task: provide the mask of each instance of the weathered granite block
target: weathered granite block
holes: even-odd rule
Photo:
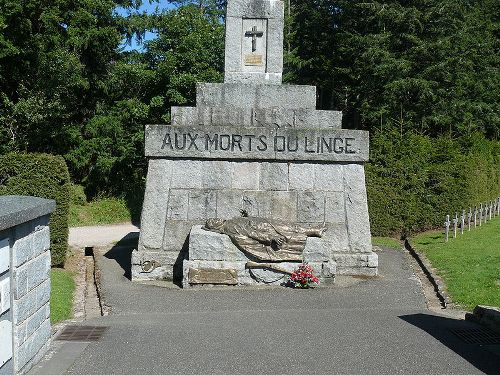
[[[188,190],[180,189],[170,189],[168,200],[167,211],[167,220],[186,220],[188,213],[188,207],[189,203]]]
[[[283,69],[283,34],[284,20],[282,16],[280,17],[272,18],[268,20],[268,40],[267,38],[268,49],[273,52],[267,54],[267,73],[274,73],[280,77],[279,83],[281,83],[281,77]],[[276,4],[281,3],[278,1],[273,2]]]
[[[174,265],[181,264],[181,266],[185,255],[177,251],[133,251],[131,259],[132,267],[132,278],[135,280],[161,279],[172,280],[174,277]],[[153,260],[159,265],[150,272],[145,272],[141,266],[144,262],[152,262]]]
[[[202,175],[203,171],[206,166],[201,161],[197,160],[174,160],[170,166],[172,173],[170,184],[168,185],[172,188],[186,189],[187,188],[200,189],[204,188]]]
[[[332,244],[331,249],[336,252],[350,252],[349,242],[346,225],[342,223],[327,223],[327,230],[323,234],[322,239],[326,242]]]
[[[314,168],[314,189],[317,191],[332,191],[343,192],[343,166],[339,164],[316,164]]]
[[[14,266],[18,267],[19,266],[27,261],[32,258],[33,254],[33,235],[27,235],[20,238],[15,242],[12,248]]]
[[[197,86],[197,105],[216,107],[217,106],[233,106],[243,108],[268,108],[272,107],[289,108],[308,108],[315,109],[316,105],[316,86],[278,85],[249,84],[231,83],[218,84],[214,83],[199,83]]]
[[[50,317],[49,308],[48,304],[39,309],[31,316],[27,319],[26,324],[26,337],[28,337],[32,335],[43,323],[46,319]]]
[[[271,200],[270,214],[267,217],[286,222],[296,222],[298,218],[297,207],[297,192],[285,191],[276,191],[269,193]],[[262,195],[266,195],[263,192]]]
[[[289,190],[314,190],[314,178],[310,178],[314,175],[314,164],[310,163],[289,163]]]
[[[246,261],[249,259],[232,242],[228,236],[205,230],[200,225],[192,227],[189,238],[189,260],[226,261]]]
[[[49,249],[50,245],[50,230],[48,224],[42,225],[37,225],[37,226],[33,235],[33,256],[37,256],[48,249]]]
[[[264,0],[249,2],[246,0],[233,0],[228,3],[226,17],[253,18],[262,18],[271,19],[284,17],[284,5],[282,1],[270,0]],[[282,42],[279,46],[282,47]]]
[[[271,127],[284,128],[289,127],[306,128],[341,129],[342,113],[339,111],[332,111],[318,110],[307,108],[301,108],[297,109],[289,108],[272,107],[266,108],[242,108],[233,106],[217,107],[209,107],[201,105],[197,107],[172,107],[171,112],[172,119],[171,124],[177,126],[195,127],[199,125],[213,126],[256,127]]]
[[[187,193],[189,198],[188,217],[189,220],[205,220],[209,218],[216,217],[216,192],[207,188],[202,190],[189,190]]]
[[[302,192],[298,192],[298,206],[297,210],[298,216],[298,221],[306,223],[320,223],[324,222],[325,214],[325,195],[323,192],[309,191],[304,191]]]
[[[172,173],[172,168],[174,161],[162,159],[153,159],[148,161],[148,171],[147,175],[145,193],[141,218],[140,245],[151,249],[160,249],[162,245],[167,213],[168,200],[170,189],[169,189]]]
[[[244,72],[234,72],[228,71],[225,73],[224,82],[227,83],[249,83],[253,83],[258,82],[262,84],[270,85],[272,84],[277,85],[281,84],[282,80],[282,73],[274,73]]]
[[[352,250],[356,252],[371,252],[371,238],[367,200],[364,173],[364,166],[360,164],[349,164],[343,166],[344,174],[344,189],[346,209],[346,215],[350,245]]]
[[[307,239],[306,244],[303,255],[304,262],[310,263],[313,262],[320,262],[327,261],[331,260],[332,244],[325,241],[321,238],[311,237]]]
[[[343,192],[329,192],[331,191],[325,193],[325,222],[332,223],[345,223],[345,207],[344,196]]]
[[[262,217],[271,217],[272,213],[272,202],[271,195],[264,191],[244,191],[240,192],[241,196],[241,202],[242,208],[249,216]],[[221,218],[225,218],[226,219],[242,215],[240,211],[236,206],[234,210],[240,212],[240,215],[226,216],[227,217],[218,216]]]
[[[50,301],[51,283],[50,278],[46,280],[36,288],[36,304],[39,308],[45,305]]]
[[[198,118],[198,109],[195,107],[180,107],[172,106],[171,109],[171,124],[177,126],[192,126],[199,125]]]
[[[46,252],[36,258],[26,265],[28,272],[28,289],[31,290],[49,278],[50,272],[50,253]]]
[[[231,188],[232,183],[231,178],[233,174],[232,168],[234,163],[227,161],[210,161],[205,163],[204,164],[202,170],[202,178],[203,188],[216,190],[217,189],[226,189]],[[199,174],[196,178],[200,178]]]
[[[163,244],[162,249],[166,251],[175,251],[179,252],[187,244],[186,242],[190,231],[192,226],[195,225],[202,224],[203,220],[167,220],[164,227],[165,231],[163,239]]]
[[[277,190],[285,191],[288,190],[288,165],[285,163],[274,163],[265,162],[261,163],[260,186],[260,190],[270,191]]]
[[[260,163],[254,162],[233,162],[232,176],[231,180],[233,189],[246,190],[258,190],[260,185],[260,175],[261,167]]]
[[[14,297],[15,299],[19,299],[26,295],[26,294],[28,290],[27,286],[28,284],[28,271],[26,267],[24,267],[20,269],[16,269],[13,273],[13,286]]]

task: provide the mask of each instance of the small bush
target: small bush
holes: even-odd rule
[[[80,185],[72,183],[70,184],[71,198],[71,204],[81,206],[86,204],[87,203],[87,199],[84,191],[84,187]]]
[[[62,157],[45,154],[28,154],[11,153],[0,156],[0,195],[27,195],[56,200],[56,208],[50,218],[51,244],[51,251],[52,265],[57,266],[63,265],[66,257],[68,234],[68,218],[70,194],[70,181],[68,169]]]

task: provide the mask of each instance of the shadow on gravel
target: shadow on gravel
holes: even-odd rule
[[[130,233],[119,241],[107,252],[104,255],[106,258],[115,260],[120,266],[124,271],[124,275],[127,279],[131,280],[131,259],[132,251],[137,248],[138,244],[138,233]]]
[[[462,357],[478,369],[487,374],[498,374],[499,357],[480,345],[467,343],[456,336],[452,331],[475,329],[479,327],[475,324],[462,320],[420,313],[416,314],[399,316],[399,318],[419,328],[432,336],[453,351]],[[440,361],[440,358],[436,358],[435,361]]]

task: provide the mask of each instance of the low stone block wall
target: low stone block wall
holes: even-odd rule
[[[25,374],[44,355],[50,343],[51,332],[50,319],[50,241],[49,216],[55,207],[55,201],[40,198],[16,196],[0,197],[0,265],[0,281],[2,285],[2,303],[8,301],[9,309],[5,311],[1,310],[0,323],[4,329],[0,332],[0,348],[10,351],[11,355],[0,360],[0,375],[7,374]]]

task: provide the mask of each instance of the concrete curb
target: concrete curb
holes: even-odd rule
[[[446,291],[446,286],[443,280],[439,276],[434,273],[432,266],[428,260],[425,255],[419,252],[413,248],[406,238],[404,245],[405,249],[412,255],[424,272],[428,279],[434,287],[437,297],[438,297],[443,308],[447,308],[445,307],[453,302],[450,297]]]
[[[485,326],[500,334],[500,308],[491,306],[479,305],[474,308],[473,313],[467,313],[465,317],[466,320],[472,321]]]

